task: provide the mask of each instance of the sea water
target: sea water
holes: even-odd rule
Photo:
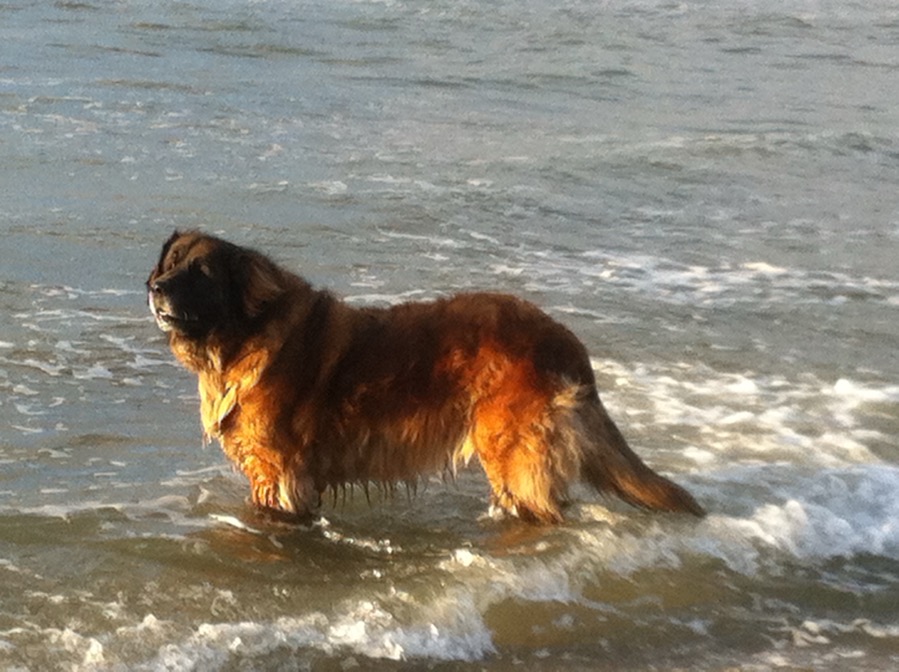
[[[0,2],[0,668],[9,670],[698,669],[894,669],[899,662],[899,204],[899,112],[899,9],[891,2],[592,0],[312,0]],[[567,523],[549,530],[486,517],[487,484],[476,468],[412,494],[340,493],[313,526],[288,526],[265,519],[248,506],[246,482],[201,435],[195,380],[176,365],[146,309],[143,283],[170,231],[196,227],[257,248],[356,305],[385,305],[479,288],[512,292],[539,304],[578,333],[589,348],[606,406],[646,462],[691,490],[709,511],[707,519],[645,514],[579,489]]]

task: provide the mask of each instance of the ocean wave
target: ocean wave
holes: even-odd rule
[[[238,623],[202,623],[183,641],[163,645],[156,657],[133,668],[146,671],[179,669],[221,669],[236,660],[265,665],[278,661],[283,664],[307,659],[311,651],[330,656],[338,656],[349,662],[353,655],[397,661],[411,659],[449,660],[479,660],[494,650],[481,616],[467,599],[428,604],[426,616],[417,623],[402,623],[377,600],[351,600],[338,606],[332,614],[313,613],[298,617],[283,617],[270,621],[250,621]],[[155,618],[149,627],[158,627]]]

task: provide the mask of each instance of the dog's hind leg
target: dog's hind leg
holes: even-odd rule
[[[558,448],[553,423],[553,410],[546,400],[537,398],[526,404],[508,404],[509,399],[499,396],[487,401],[482,401],[475,410],[471,438],[492,487],[491,504],[495,507],[529,522],[558,523],[563,520],[562,509],[567,502],[567,486],[572,477],[577,475],[578,466],[567,452]]]

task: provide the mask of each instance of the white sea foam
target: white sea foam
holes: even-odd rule
[[[353,295],[345,297],[345,300],[351,303],[359,303],[365,305],[375,305],[379,304],[396,305],[403,302],[412,300],[421,299],[428,295],[424,290],[410,290],[396,294],[377,294],[373,293]]]
[[[818,562],[866,553],[899,559],[899,504],[892,495],[899,486],[899,469],[881,464],[845,470],[833,470],[811,474],[780,467],[777,486],[765,481],[765,469],[734,468],[727,487],[745,512],[729,514],[712,511],[708,518],[700,522],[689,532],[675,534],[655,522],[639,536],[617,533],[613,530],[580,532],[580,549],[593,549],[589,554],[619,572],[628,573],[651,567],[676,566],[696,555],[716,558],[724,562],[732,571],[752,575],[780,566],[785,556],[797,561]],[[583,509],[581,514],[589,516],[589,509]]]
[[[765,276],[779,276],[786,275],[789,273],[788,269],[772,265],[765,262],[746,262],[741,265],[741,268]]]
[[[583,278],[596,280],[610,286],[647,295],[664,302],[685,305],[729,305],[735,303],[787,303],[794,305],[850,300],[868,300],[893,304],[899,299],[899,283],[890,279],[851,274],[847,272],[820,272],[782,267],[762,260],[736,264],[725,262],[712,266],[687,264],[660,256],[632,253],[611,253],[605,250],[590,250],[573,254],[560,250],[553,250],[521,248],[491,268],[495,275],[527,276],[531,290],[581,293]],[[546,282],[552,276],[553,283]]]
[[[308,186],[316,191],[329,195],[340,195],[346,193],[349,188],[345,182],[337,180],[329,181],[311,182]]]
[[[394,239],[413,242],[425,245],[429,247],[434,247],[450,249],[460,249],[465,247],[465,242],[453,237],[430,235],[409,233],[401,231],[391,230],[382,228],[378,230],[378,234],[387,239]]]
[[[401,547],[393,543],[388,539],[376,539],[372,538],[346,535],[332,528],[330,522],[324,518],[320,518],[316,523],[315,527],[321,530],[322,535],[327,539],[331,541],[387,555],[391,555],[401,551]]]
[[[683,454],[700,456],[706,464],[713,454],[723,464],[763,458],[787,460],[796,464],[830,467],[876,461],[869,447],[873,441],[887,439],[868,425],[868,404],[899,401],[899,385],[840,379],[831,383],[809,376],[794,381],[781,376],[758,376],[751,373],[720,373],[696,364],[639,365],[630,369],[615,361],[593,359],[593,365],[600,376],[614,379],[615,386],[602,391],[614,417],[625,419],[632,432],[650,428],[655,435],[671,435],[689,438],[690,444],[681,449]]]
[[[600,375],[613,378],[617,384],[604,394],[613,416],[627,418],[629,432],[641,432],[651,423],[652,433],[688,438],[689,444],[675,452],[679,459],[693,462],[694,481],[687,484],[713,513],[690,534],[683,536],[651,533],[626,551],[606,558],[611,566],[632,569],[664,564],[674,557],[695,553],[721,558],[732,570],[751,575],[779,561],[777,556],[815,562],[867,552],[899,559],[899,505],[893,495],[899,487],[899,469],[879,461],[868,446],[873,442],[888,439],[867,425],[866,404],[895,403],[899,397],[899,386],[841,379],[829,384],[807,375],[801,381],[745,374],[720,374],[686,365],[674,376],[644,365],[630,370],[615,362],[595,360],[594,365]]]
[[[31,427],[13,423],[11,423],[10,427],[26,435],[31,434],[39,434],[43,433],[46,429],[39,427]]]
[[[50,629],[45,632],[50,647],[59,648],[73,655],[77,661],[73,667],[74,670],[91,670],[100,668],[105,661],[103,644],[96,638],[82,635],[70,628],[60,629]]]
[[[732,487],[763,492],[770,501],[752,505],[753,497],[743,494],[745,511],[731,514],[713,511],[707,519],[673,531],[665,521],[655,518],[637,532],[624,524],[627,518],[610,513],[597,504],[579,504],[571,514],[580,522],[603,521],[603,525],[576,526],[563,533],[572,538],[561,553],[535,547],[523,553],[494,556],[468,548],[459,549],[440,565],[461,586],[480,586],[471,596],[482,614],[494,603],[512,598],[534,602],[585,603],[584,587],[603,571],[629,575],[643,570],[664,568],[679,569],[692,565],[696,557],[713,558],[723,562],[731,571],[753,577],[779,571],[785,561],[817,563],[869,553],[899,560],[899,504],[892,495],[899,486],[899,469],[888,466],[869,466],[843,471],[780,474],[781,485],[767,488],[759,483],[765,476],[757,469],[735,470],[731,477]]]
[[[184,640],[163,645],[155,658],[136,667],[143,670],[194,669],[218,669],[235,655],[250,660],[288,649],[301,657],[305,651],[314,650],[330,655],[344,656],[361,655],[376,659],[401,660],[413,658],[425,658],[437,660],[477,660],[493,650],[488,631],[471,601],[465,598],[429,604],[426,613],[419,614],[421,620],[411,623],[402,623],[377,599],[367,599],[347,602],[337,607],[331,615],[317,612],[298,617],[282,617],[269,622],[205,623],[200,625]]]
[[[72,369],[72,375],[75,379],[84,380],[89,380],[98,379],[109,380],[114,378],[114,374],[107,368],[100,364],[94,364],[86,367],[80,367]]]

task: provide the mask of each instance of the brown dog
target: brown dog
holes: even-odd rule
[[[255,504],[299,516],[316,511],[323,491],[353,485],[415,483],[424,474],[451,470],[477,454],[492,487],[492,504],[529,521],[560,522],[569,484],[581,477],[599,491],[614,493],[630,504],[649,509],[704,514],[690,493],[653,471],[631,450],[601,404],[586,348],[571,332],[531,304],[507,295],[478,293],[385,308],[354,308],[280,267],[261,254],[199,232],[175,233],[165,244],[147,283],[151,310],[178,360],[198,375],[204,433],[219,440],[227,456],[247,475]]]

